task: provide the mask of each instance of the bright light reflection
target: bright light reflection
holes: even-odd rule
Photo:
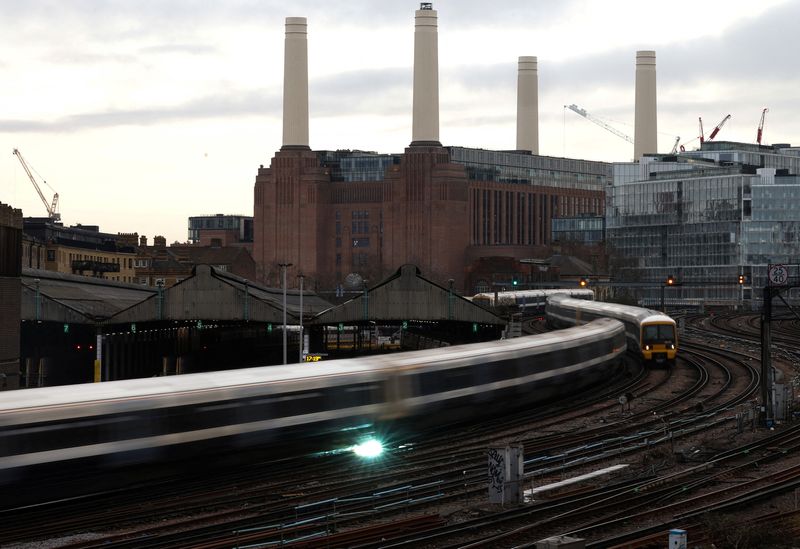
[[[353,452],[360,457],[369,458],[375,458],[382,454],[383,448],[381,442],[375,439],[370,439],[352,447]]]

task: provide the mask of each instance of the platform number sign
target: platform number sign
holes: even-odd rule
[[[773,264],[768,266],[768,281],[770,286],[783,286],[787,285],[789,276],[788,269],[785,265],[779,264]]]

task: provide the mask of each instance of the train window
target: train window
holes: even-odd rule
[[[277,416],[282,417],[293,416],[307,414],[326,410],[323,392],[315,391],[317,392],[300,392],[287,394],[279,398],[277,404]]]
[[[344,408],[367,405],[375,402],[377,393],[379,395],[379,386],[374,383],[366,383],[364,384],[353,385],[332,388],[329,394],[332,407],[339,408]]]
[[[443,382],[444,376],[442,371],[434,371],[432,372],[423,373],[418,376],[419,382],[420,395],[427,395],[437,393],[443,391]]]
[[[645,325],[643,328],[642,343],[659,342],[666,342],[666,343],[674,341],[674,328],[672,325],[664,324],[659,324],[657,325]]]
[[[443,390],[454,390],[472,386],[472,366],[469,367],[458,368],[447,370],[445,372]]]

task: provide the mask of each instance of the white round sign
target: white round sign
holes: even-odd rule
[[[782,286],[788,284],[788,269],[785,265],[779,264],[769,265],[768,270],[768,276],[769,284],[775,286]]]

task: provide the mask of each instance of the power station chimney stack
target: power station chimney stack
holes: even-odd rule
[[[635,99],[634,161],[639,161],[644,153],[658,153],[657,136],[656,66],[655,51],[637,51],[636,60]]]
[[[414,61],[413,94],[412,146],[441,146],[439,139],[439,105],[438,82],[438,44],[437,13],[432,7],[432,3],[425,2],[420,4],[420,9],[415,12]]]
[[[516,150],[530,151],[534,154],[539,154],[538,137],[538,79],[537,56],[520,56],[518,62],[517,118],[517,133]]]
[[[307,38],[307,19],[303,17],[287,17],[285,21],[284,83],[283,98],[283,144],[282,149],[300,149],[309,150],[309,118],[308,95],[308,61]]]

